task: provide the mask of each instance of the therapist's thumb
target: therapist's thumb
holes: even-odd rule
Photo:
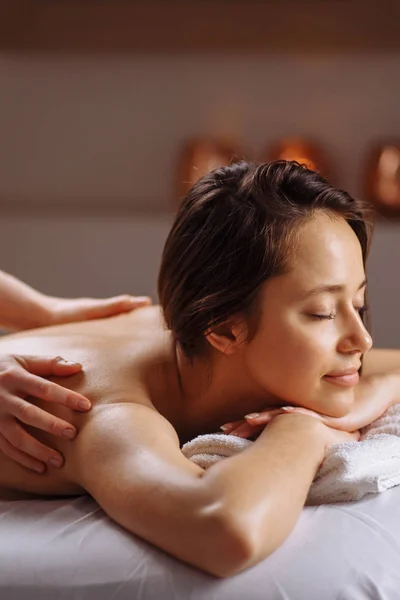
[[[20,355],[14,355],[15,360],[27,371],[35,375],[45,377],[54,375],[55,376],[65,376],[74,374],[82,370],[82,365],[78,362],[65,359],[59,356],[42,356]]]

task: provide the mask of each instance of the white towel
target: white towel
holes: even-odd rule
[[[308,505],[325,504],[360,500],[365,494],[382,492],[400,483],[400,403],[389,409],[378,419],[361,431],[361,439],[357,442],[349,442],[336,445],[328,449],[324,460],[310,488],[306,503]],[[205,469],[224,458],[232,456],[251,446],[254,442],[231,435],[216,433],[199,436],[183,445],[182,452],[186,457]],[[268,458],[265,463],[268,467]]]

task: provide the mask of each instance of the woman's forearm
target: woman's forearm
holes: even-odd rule
[[[372,375],[381,375],[396,371],[400,372],[400,350],[394,349],[377,349],[373,348],[365,355],[363,362],[363,375],[367,376]]]
[[[227,460],[220,461],[205,472],[204,477],[216,491],[216,497],[220,498],[221,510],[226,511],[239,530],[248,535],[249,545],[253,550],[249,562],[242,568],[247,568],[261,561],[279,547],[288,536],[299,518],[312,482],[324,457],[325,447],[318,432],[318,423],[312,424],[313,419],[307,417],[301,421],[292,421],[300,416],[285,415],[277,418],[266,428],[252,446],[241,453]]]
[[[46,296],[12,276],[0,270],[0,327],[12,330],[22,330],[37,327],[46,324],[49,319],[45,301]]]

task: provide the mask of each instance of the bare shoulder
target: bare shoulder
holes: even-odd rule
[[[99,404],[91,410],[91,418],[86,421],[75,441],[75,448],[74,453],[79,460],[91,444],[96,441],[96,453],[100,456],[108,451],[111,444],[115,452],[121,445],[125,450],[128,444],[132,450],[139,442],[144,440],[158,443],[161,436],[179,448],[179,440],[178,435],[171,423],[156,410],[149,401],[114,402],[109,404]]]
[[[69,462],[73,464],[74,478],[76,482],[90,493],[96,494],[98,478],[96,474],[106,465],[115,465],[115,478],[119,469],[125,469],[128,462],[131,469],[135,469],[135,475],[139,477],[145,460],[150,461],[154,459],[161,462],[171,462],[176,465],[180,465],[184,470],[197,474],[203,470],[187,460],[181,452],[178,434],[172,424],[148,402],[142,401],[134,402],[119,402],[98,406],[94,409],[90,419],[86,421],[73,445],[73,450],[68,458]]]
[[[153,408],[143,403],[122,403],[101,407],[83,427],[74,443],[74,455],[69,457],[72,464],[76,483],[89,493],[111,518],[130,531],[157,545],[162,541],[169,548],[176,529],[176,521],[181,519],[182,515],[191,516],[205,501],[201,483],[204,470],[187,459],[180,450],[178,435],[171,423]]]

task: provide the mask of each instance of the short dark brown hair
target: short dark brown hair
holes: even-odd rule
[[[255,164],[242,161],[210,172],[196,183],[182,201],[164,248],[158,282],[158,294],[167,327],[171,330],[187,356],[191,359],[205,350],[205,332],[222,324],[233,314],[242,313],[249,315],[255,312],[257,295],[261,284],[271,277],[285,272],[290,266],[290,258],[299,226],[312,216],[316,210],[329,211],[345,218],[359,239],[365,264],[369,248],[371,224],[370,214],[367,206],[344,191],[333,187],[319,174],[293,161],[277,161],[265,164]]]

